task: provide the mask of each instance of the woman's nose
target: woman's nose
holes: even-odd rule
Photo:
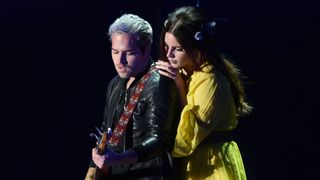
[[[172,50],[168,50],[167,54],[167,58],[174,58],[174,54],[173,54]]]

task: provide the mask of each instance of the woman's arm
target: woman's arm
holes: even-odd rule
[[[168,62],[163,61],[160,61],[156,62],[156,68],[157,68],[159,73],[172,79],[175,80],[175,83],[178,89],[179,96],[182,107],[184,107],[187,103],[186,94],[187,96],[187,89],[185,81],[182,74]]]

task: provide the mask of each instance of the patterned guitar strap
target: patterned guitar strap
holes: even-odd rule
[[[122,113],[119,121],[111,135],[108,142],[109,142],[110,145],[114,147],[119,143],[120,138],[124,132],[129,121],[131,117],[132,113],[136,106],[138,100],[143,90],[145,83],[156,69],[155,67],[152,67],[141,79],[138,84],[128,103],[124,109],[123,113]]]

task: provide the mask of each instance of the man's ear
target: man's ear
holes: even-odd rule
[[[145,47],[144,51],[144,55],[148,57],[148,59],[151,53],[151,43],[147,43],[149,44]]]

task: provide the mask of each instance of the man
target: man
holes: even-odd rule
[[[167,152],[170,152],[174,140],[179,112],[177,111],[178,107],[177,90],[174,81],[169,78],[160,75],[157,71],[153,71],[147,81],[126,128],[118,144],[114,147],[108,143],[107,150],[104,155],[98,155],[95,147],[92,151],[92,162],[87,173],[86,179],[90,179],[95,172],[94,164],[99,168],[103,170],[109,169],[107,179],[173,179],[172,166],[170,157]],[[118,76],[114,77],[109,84],[107,89],[104,119],[102,125],[102,129],[106,131],[109,128],[115,128],[123,111],[141,78],[154,66],[150,57],[150,53],[152,44],[152,28],[148,22],[133,14],[124,14],[113,23],[109,28],[109,36],[112,44],[111,51],[112,57]]]

